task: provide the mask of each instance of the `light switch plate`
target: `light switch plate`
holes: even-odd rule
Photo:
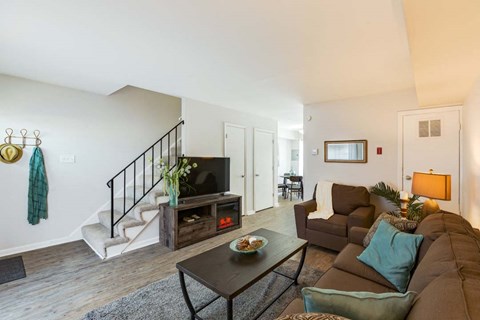
[[[318,155],[319,149],[318,148],[312,149],[311,155],[312,154],[313,155]]]
[[[71,154],[63,154],[61,155],[60,156],[60,162],[63,163],[68,163],[72,164],[75,163],[75,155]]]

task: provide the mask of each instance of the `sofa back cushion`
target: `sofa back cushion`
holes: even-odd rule
[[[429,215],[420,223],[415,232],[415,234],[422,234],[424,238],[419,250],[417,263],[420,263],[434,241],[447,232],[462,234],[471,236],[475,238],[480,239],[468,221],[458,215],[450,213],[438,213]]]
[[[480,309],[480,290],[477,289],[480,287],[480,266],[473,266],[449,271],[434,279],[419,295],[406,319],[408,320],[425,319],[447,319],[451,320],[480,319]]]
[[[352,212],[359,207],[368,206],[370,205],[370,195],[368,191],[365,187],[359,186],[350,186],[337,184],[333,184],[332,189],[332,199],[334,212],[338,214],[348,215]],[[315,191],[314,193],[314,200],[315,198]]]
[[[480,265],[480,240],[470,236],[451,232],[447,232],[438,238],[431,246],[419,265],[417,267],[413,275],[410,283],[408,289],[420,293],[428,284],[441,275],[449,271],[473,265]]]

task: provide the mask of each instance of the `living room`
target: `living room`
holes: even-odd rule
[[[284,150],[279,140],[288,136],[303,139],[302,184],[304,201],[311,200],[316,184],[326,180],[345,185],[371,187],[380,182],[413,194],[404,161],[414,159],[420,171],[446,172],[452,176],[452,200],[439,202],[441,208],[460,215],[475,228],[480,228],[479,174],[480,170],[480,130],[478,126],[480,97],[480,9],[477,1],[372,1],[367,3],[311,1],[264,1],[223,4],[213,0],[200,4],[190,1],[167,2],[145,1],[61,3],[4,3],[0,5],[1,42],[0,47],[0,129],[7,145],[10,127],[14,145],[25,145],[15,163],[0,163],[2,214],[0,233],[0,260],[22,256],[23,278],[0,284],[0,306],[6,319],[36,319],[83,318],[89,311],[93,320],[102,312],[120,318],[169,319],[167,315],[131,311],[139,302],[131,296],[147,286],[168,279],[162,285],[176,284],[178,293],[162,300],[162,306],[177,302],[180,319],[191,317],[178,283],[177,263],[263,228],[297,238],[294,206],[303,202],[297,195],[286,199],[277,194],[277,185],[285,171],[279,150]],[[176,151],[190,157],[230,157],[230,166],[245,169],[230,181],[231,193],[241,195],[242,227],[173,251],[160,245],[158,199],[167,195],[164,191],[144,213],[145,225],[136,227],[135,241],[119,245],[113,250],[83,242],[82,227],[98,223],[98,212],[110,212],[111,189],[105,183],[182,120],[174,141],[182,141]],[[413,143],[413,157],[406,157],[404,120],[411,116],[428,118],[429,111],[444,122],[452,119],[450,111],[458,115],[458,139],[452,147],[436,141],[435,152],[448,152],[432,161],[430,151]],[[48,178],[48,218],[33,226],[28,221],[29,160],[39,139]],[[367,140],[368,160],[363,163],[325,162],[325,141]],[[310,286],[333,265],[339,252],[310,243],[299,282],[308,279]],[[300,291],[292,287],[263,315],[263,319],[276,319]],[[266,187],[259,184],[256,170],[261,162],[274,164]],[[150,170],[158,186],[156,156],[143,152],[143,171]],[[371,194],[376,216],[393,207],[382,197]],[[230,148],[227,134],[242,131],[243,148]],[[131,178],[118,182],[115,196],[126,190]],[[287,261],[287,270],[302,260],[299,252]],[[274,140],[273,146],[256,145],[262,138]],[[216,301],[221,305],[212,309],[224,312],[224,301]],[[148,199],[152,193],[133,189]],[[442,169],[449,160],[455,169]],[[141,308],[154,310],[153,306],[144,303]],[[246,309],[235,302],[233,310]],[[275,247],[274,240],[264,248]]]

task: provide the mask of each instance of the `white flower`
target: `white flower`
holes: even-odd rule
[[[197,168],[198,164],[197,166],[197,163],[194,163],[192,164],[193,168]]]

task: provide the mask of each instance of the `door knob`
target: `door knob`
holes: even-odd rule
[[[410,175],[406,175],[405,179],[408,180],[412,180],[412,177]]]
[[[256,177],[257,175],[257,177],[261,175],[257,174],[255,174]]]
[[[241,177],[244,178],[246,176],[242,174]]]

